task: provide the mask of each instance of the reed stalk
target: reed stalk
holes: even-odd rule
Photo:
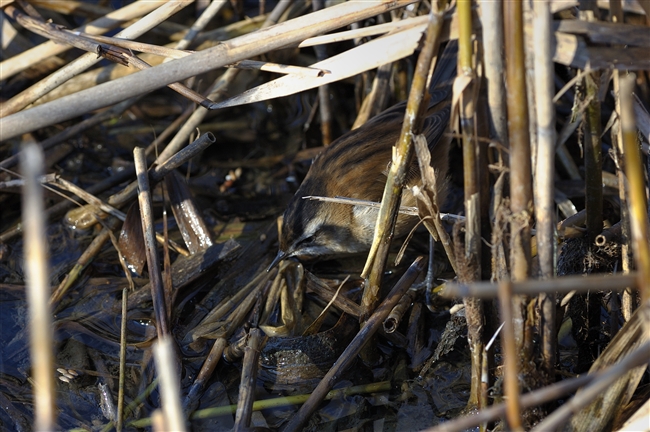
[[[43,191],[39,179],[42,175],[44,157],[41,149],[35,144],[29,144],[24,147],[21,158],[21,170],[25,179],[23,192],[22,217],[25,228],[24,242],[25,247],[26,290],[29,318],[29,340],[33,394],[33,402],[35,407],[33,427],[38,431],[50,431],[56,429],[56,411],[54,367],[54,355],[52,314],[49,302],[50,290],[49,271],[44,214]]]
[[[521,281],[529,278],[531,259],[531,216],[533,203],[531,182],[531,158],[528,122],[528,107],[526,92],[523,17],[523,2],[519,0],[504,2],[504,16],[506,40],[506,77],[508,90],[507,95],[509,142],[510,146],[510,208],[511,212],[510,235],[510,276],[513,281]],[[514,335],[518,352],[521,356],[522,362],[528,362],[531,347],[527,347],[524,335],[527,331],[524,327],[526,320],[526,298],[518,298],[513,308],[513,317],[516,323]]]
[[[650,252],[648,222],[648,210],[646,196],[646,182],[637,137],[637,131],[633,106],[633,93],[636,76],[632,74],[621,80],[620,85],[621,126],[623,137],[623,144],[625,151],[625,172],[628,184],[629,211],[632,240],[631,244],[638,273],[639,282],[638,287],[641,294],[642,302],[650,301]]]
[[[257,372],[259,366],[258,363],[261,349],[265,341],[264,333],[259,329],[253,328],[250,332],[248,342],[245,349],[237,407],[235,420],[234,431],[239,432],[245,431],[249,429],[253,410],[253,406],[255,395]]]
[[[161,431],[165,430],[183,432],[187,430],[183,413],[181,408],[180,397],[180,377],[176,367],[177,363],[173,347],[174,342],[171,336],[165,334],[154,344],[153,349],[156,371],[159,381],[159,387],[164,418]]]
[[[379,210],[371,249],[361,276],[367,278],[361,304],[362,323],[371,315],[379,300],[379,290],[395,222],[397,218],[402,191],[407,173],[413,156],[412,136],[417,126],[421,106],[426,90],[427,79],[443,20],[439,14],[431,13],[427,29],[425,45],[419,56],[406,108],[406,112],[399,140],[395,145],[391,164],[382,198],[382,204]]]
[[[139,0],[120,9],[110,12],[103,17],[99,18],[81,26],[74,30],[92,34],[102,34],[126,22],[139,17],[150,12],[159,6],[156,2],[152,2],[148,0]],[[0,63],[0,68],[3,74],[3,79],[8,79],[18,73],[29,68],[34,65],[38,64],[49,57],[60,54],[72,48],[71,46],[60,44],[54,41],[48,41],[23,52]],[[67,2],[56,2],[59,3],[69,3]]]
[[[459,279],[466,281],[479,280],[481,267],[481,223],[479,173],[479,165],[480,147],[477,139],[476,122],[476,106],[478,81],[476,77],[473,62],[472,19],[472,1],[462,0],[457,3],[459,24],[459,54],[458,58],[460,79],[464,79],[466,84],[460,96],[460,120],[462,135],[465,211],[466,216],[465,227],[465,247],[463,265],[458,274]],[[482,390],[481,382],[482,358],[484,351],[483,332],[485,319],[482,302],[475,298],[467,297],[463,299],[465,307],[471,356],[471,387],[468,407],[487,407],[487,395]]]
[[[142,228],[146,250],[148,271],[151,287],[154,312],[156,320],[156,328],[159,339],[170,334],[161,271],[156,245],[152,209],[152,191],[150,186],[145,157],[144,153],[144,149],[137,147],[134,151],[134,158],[136,173],[138,180],[138,198],[142,220]]]
[[[535,76],[537,127],[538,140],[535,179],[534,177],[535,199],[536,236],[537,251],[542,279],[553,279],[556,275],[557,241],[554,201],[555,185],[555,145],[556,141],[554,96],[554,70],[551,41],[552,35],[550,6],[548,1],[533,2],[534,22]],[[542,340],[542,367],[548,376],[552,378],[555,365],[556,341],[556,307],[555,294],[541,294],[538,299],[541,307],[539,328]]]
[[[630,217],[628,203],[627,184],[625,176],[625,169],[626,163],[624,141],[623,133],[620,120],[612,128],[612,139],[616,144],[614,153],[616,156],[615,161],[617,166],[618,190],[620,204],[621,234],[623,240],[621,243],[621,270],[625,273],[629,273],[632,268],[632,259],[630,243],[631,236]],[[635,300],[633,291],[628,288],[621,294],[621,309],[624,319],[628,320],[631,316],[635,307]],[[615,94],[620,94],[621,71],[615,71],[613,78],[613,88]],[[616,109],[619,120],[621,117],[621,97],[615,98]]]
[[[587,276],[578,275],[568,276],[552,279],[525,280],[518,282],[513,282],[512,292],[516,295],[536,295],[542,293],[551,293],[556,291],[560,293],[567,293],[573,291],[582,292],[604,290],[610,290],[623,291],[628,284],[636,287],[637,273],[619,273],[617,274],[604,276],[600,274],[595,274]],[[487,282],[475,282],[467,284],[447,283],[441,291],[442,296],[448,298],[461,298],[467,296],[471,296],[483,298],[494,298],[497,294],[497,283]]]
[[[603,227],[602,160],[601,139],[600,102],[598,98],[600,73],[594,72],[585,75],[583,83],[585,92],[584,97],[588,103],[584,118],[584,133],[585,187],[585,204],[587,219],[586,223],[588,240],[591,245],[596,237],[601,231]]]
[[[502,344],[504,352],[504,396],[506,399],[506,417],[508,426],[508,430],[517,431],[523,431],[521,415],[520,390],[518,372],[519,374],[518,356],[516,342],[514,332],[513,313],[513,302],[517,302],[517,298],[512,298],[512,289],[511,282],[507,281],[499,282],[498,296],[499,300],[501,318],[504,324],[501,334]]]

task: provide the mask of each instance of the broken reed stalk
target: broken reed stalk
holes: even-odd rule
[[[125,22],[138,18],[159,6],[156,3],[145,0],[140,0],[114,11],[112,11],[105,16],[92,21],[74,30],[77,31],[82,31],[89,34],[102,34],[110,30],[119,26]],[[0,68],[3,73],[3,79],[8,79],[18,73],[28,68],[41,62],[49,57],[57,55],[73,48],[68,45],[63,45],[50,40],[23,52],[0,63]]]
[[[479,165],[480,148],[477,140],[476,121],[476,90],[477,82],[473,65],[472,16],[472,1],[464,0],[457,3],[459,25],[458,78],[466,81],[459,102],[463,163],[464,182],[465,234],[464,257],[461,261],[463,265],[458,274],[459,279],[466,282],[480,280],[481,258],[481,217],[480,206]],[[471,357],[471,383],[468,407],[480,409],[488,405],[487,396],[482,390],[481,381],[484,347],[483,335],[484,321],[483,304],[479,299],[467,297],[463,299],[465,306]]]
[[[161,430],[170,430],[182,432],[186,430],[185,418],[181,409],[180,396],[180,377],[176,365],[177,364],[173,346],[174,342],[170,335],[166,334],[161,336],[153,345],[153,351],[157,376],[159,380],[159,387],[164,417],[164,428]]]
[[[375,2],[346,2],[267,28],[243,36],[237,37],[182,59],[174,60],[150,69],[90,88],[56,100],[0,119],[0,141],[15,137],[28,132],[69,119],[96,109],[117,103],[127,98],[147,93],[158,88],[232,63],[275,50],[325,32],[410,4],[414,0],[383,0]]]
[[[533,206],[531,180],[531,157],[528,121],[528,107],[526,91],[523,19],[523,5],[521,0],[504,2],[504,17],[506,36],[505,44],[506,62],[508,129],[510,149],[510,208],[511,212],[510,233],[510,278],[515,282],[527,279],[530,273],[531,253],[530,239],[531,235],[530,219]],[[521,353],[521,360],[526,363],[530,357],[530,347],[526,347],[524,326],[526,322],[526,298],[518,298],[513,309],[514,320],[517,324],[515,328],[515,337],[518,353]]]
[[[106,203],[100,199],[84,190],[84,189],[65,179],[59,176],[57,176],[52,183],[60,189],[71,193],[87,203],[91,207],[95,208],[99,213],[103,212],[106,214],[124,221],[126,217],[125,213]]]
[[[393,148],[393,155],[375,227],[373,242],[365,265],[361,274],[366,280],[361,305],[361,319],[362,323],[371,314],[378,303],[380,285],[397,216],[404,182],[412,160],[413,152],[412,137],[414,132],[419,134],[420,108],[425,95],[427,79],[434,54],[434,50],[438,45],[438,36],[442,27],[443,20],[441,15],[432,12],[426,32],[426,38],[423,49],[419,55],[407,104],[399,140]]]
[[[320,382],[309,398],[293,417],[284,429],[284,432],[295,432],[301,430],[309,418],[316,410],[329,391],[336,383],[338,378],[353,362],[364,346],[379,329],[390,312],[410,288],[425,266],[426,262],[421,256],[415,260],[396,284],[386,298],[369,318],[332,367]]]
[[[542,280],[555,278],[557,250],[556,243],[554,194],[556,129],[555,108],[553,101],[554,88],[554,67],[552,55],[552,35],[550,5],[545,1],[533,2],[533,15],[535,57],[535,94],[538,141],[534,184],[537,252]],[[539,324],[542,353],[542,367],[550,380],[554,376],[556,345],[556,307],[555,294],[541,294],[538,299],[541,306]]]
[[[14,97],[3,104],[3,111],[5,116],[19,111],[67,81],[100,61],[101,59],[96,52],[90,52],[81,56],[75,60]],[[133,39],[142,35],[180,10],[191,3],[191,0],[174,0],[162,4],[158,8],[127,28],[115,35],[115,37],[127,39]],[[128,97],[133,97],[144,93],[130,94]],[[102,106],[110,105],[109,103]]]
[[[610,227],[605,229],[598,235],[594,241],[594,244],[599,247],[603,247],[608,243],[613,241],[620,244],[622,241],[622,221],[618,220],[620,221]]]
[[[401,321],[403,317],[406,312],[411,306],[419,291],[413,290],[409,290],[408,292],[391,311],[386,319],[383,324],[384,331],[387,333],[392,333],[396,331],[399,326]]]
[[[260,352],[265,341],[264,333],[260,329],[254,328],[250,330],[248,341],[245,350],[241,376],[235,422],[233,430],[236,432],[241,432],[249,430],[252,415],[255,396],[256,383]]]
[[[21,154],[20,165],[25,181],[22,202],[22,217],[25,228],[24,242],[25,250],[26,287],[29,318],[29,333],[33,396],[33,402],[35,407],[34,420],[34,430],[46,431],[56,429],[56,423],[53,329],[51,308],[49,304],[50,290],[47,238],[45,229],[43,191],[39,180],[42,174],[44,160],[42,150],[35,144],[26,144]]]
[[[149,177],[147,171],[146,158],[144,154],[144,149],[137,147],[134,150],[134,161],[136,170],[138,189],[138,199],[142,221],[142,225],[144,240],[146,248],[148,270],[152,294],[152,299],[156,324],[157,334],[159,339],[166,335],[170,335],[166,310],[165,299],[159,260],[156,245],[155,235],[153,228],[152,192],[150,188]]]
[[[214,343],[200,370],[198,375],[188,391],[186,396],[183,401],[182,405],[184,413],[187,416],[191,414],[197,406],[206,384],[211,377],[220,360],[228,341],[224,338],[217,338]]]

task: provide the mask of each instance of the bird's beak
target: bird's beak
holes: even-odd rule
[[[267,272],[271,271],[272,269],[278,265],[280,261],[287,257],[287,253],[283,251],[279,251],[277,255],[267,269]]]

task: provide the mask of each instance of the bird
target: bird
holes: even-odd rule
[[[372,207],[303,199],[310,196],[345,197],[377,202],[381,201],[392,157],[392,149],[399,137],[407,103],[401,102],[378,114],[360,127],[344,134],[328,146],[314,160],[305,178],[284,212],[279,239],[279,252],[268,269],[273,267],[283,259],[294,257],[301,261],[339,257],[368,251],[372,243],[378,210]],[[451,117],[452,82],[456,75],[457,51],[457,41],[450,41],[439,58],[429,88],[430,95],[422,127],[422,134],[426,137],[437,182],[437,193],[439,202],[444,202],[447,187],[445,181],[448,169],[448,155],[451,138],[446,133]],[[410,188],[421,183],[420,172],[417,161],[413,160],[407,174],[406,184],[402,194],[402,206],[415,206],[415,199]],[[418,221],[418,217],[399,214],[394,233],[397,238],[406,235]]]

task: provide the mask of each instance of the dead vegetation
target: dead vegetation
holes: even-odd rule
[[[151,426],[155,430],[243,430],[253,427],[290,431],[355,429],[392,430],[636,430],[648,427],[650,335],[650,250],[648,230],[648,154],[650,135],[650,9],[646,1],[439,2],[400,0],[368,2],[274,1],[132,1],[113,11],[114,2],[2,0],[2,61],[0,65],[0,291],[4,316],[0,322],[0,425],[7,430],[132,430]],[[370,255],[305,265],[290,260],[266,272],[277,250],[277,220],[321,146],[391,105],[408,98],[407,117],[388,177],[388,190],[399,190],[412,153],[423,165],[417,209],[399,209],[399,194],[385,193],[375,243]],[[454,86],[453,144],[447,204],[438,203],[426,145],[412,131],[437,49],[450,39],[459,39],[459,73]],[[387,248],[397,210],[420,214],[424,225],[400,254],[408,265],[393,264],[397,247]],[[427,230],[440,244],[426,272]]]

